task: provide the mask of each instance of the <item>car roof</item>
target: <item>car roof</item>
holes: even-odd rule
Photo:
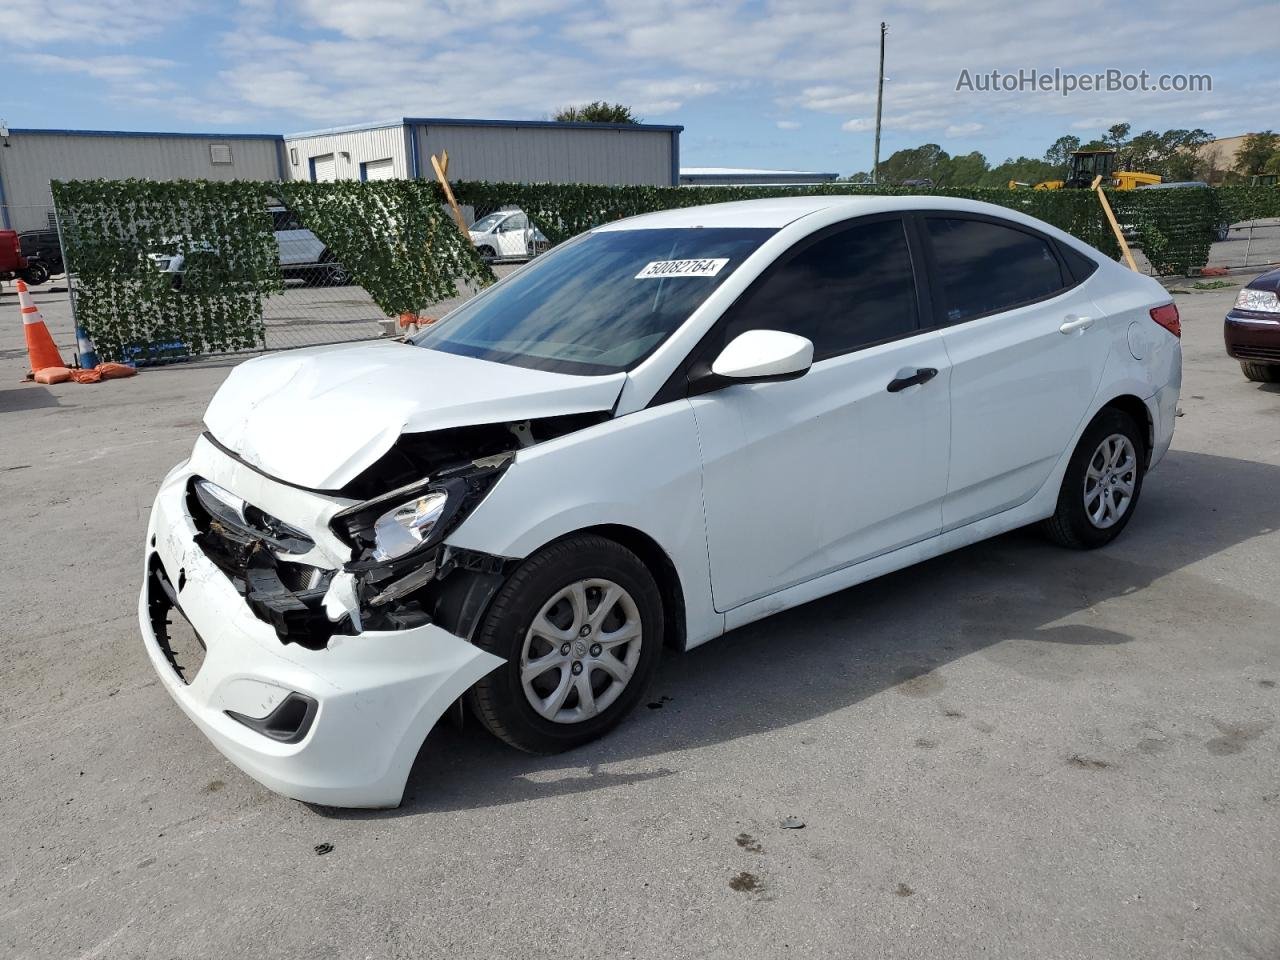
[[[605,232],[650,229],[709,227],[780,228],[808,216],[825,211],[838,211],[848,217],[909,210],[951,210],[981,214],[1028,222],[1028,218],[1007,207],[960,198],[913,194],[909,195],[874,195],[870,196],[824,195],[778,197],[693,206],[648,213],[595,227],[595,232]]]

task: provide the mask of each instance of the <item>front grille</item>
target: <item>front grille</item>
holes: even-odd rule
[[[1241,359],[1280,363],[1280,348],[1237,344],[1233,346],[1235,355]]]
[[[194,540],[209,559],[226,575],[258,619],[271,625],[283,642],[295,642],[311,648],[322,648],[334,633],[348,628],[331,622],[322,604],[336,571],[289,559],[303,556],[314,548],[314,541],[301,531],[200,478],[193,478],[188,488],[187,509],[198,532]]]

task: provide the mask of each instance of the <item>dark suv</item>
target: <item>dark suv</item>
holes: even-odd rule
[[[26,231],[19,233],[19,244],[22,255],[28,259],[39,259],[48,269],[51,276],[66,272],[57,231],[51,229]]]
[[[1235,304],[1225,317],[1224,338],[1228,354],[1239,361],[1244,375],[1250,380],[1267,383],[1280,383],[1280,268],[1255,278],[1240,291]]]

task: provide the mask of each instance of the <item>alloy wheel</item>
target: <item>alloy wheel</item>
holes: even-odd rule
[[[1132,502],[1137,480],[1138,462],[1135,448],[1131,440],[1122,433],[1114,433],[1102,440],[1090,460],[1085,474],[1083,497],[1086,514],[1094,528],[1105,529],[1112,527],[1124,516]]]
[[[636,602],[624,588],[610,580],[592,578],[577,581],[559,590],[543,605],[525,634],[519,665],[521,683],[530,705],[544,720],[567,724],[582,722],[603,712],[618,698],[632,678],[641,654],[643,626]]]

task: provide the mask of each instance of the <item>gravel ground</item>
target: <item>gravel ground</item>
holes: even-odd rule
[[[314,808],[273,795],[228,765],[183,717],[153,676],[133,620],[146,512],[161,475],[190,448],[207,401],[232,362],[154,368],[129,381],[44,388],[18,382],[25,368],[14,296],[0,295],[0,515],[3,519],[0,648],[0,955],[8,957],[606,957],[833,956],[1238,958],[1280,957],[1280,389],[1248,383],[1222,351],[1220,325],[1235,289],[1178,294],[1185,325],[1184,412],[1168,460],[1150,476],[1136,517],[1118,543],[1092,554],[1066,552],[1017,532],[801,607],[664,662],[651,702],[605,741],[554,759],[531,758],[504,747],[474,725],[438,727],[423,748],[401,810],[357,813]]]

